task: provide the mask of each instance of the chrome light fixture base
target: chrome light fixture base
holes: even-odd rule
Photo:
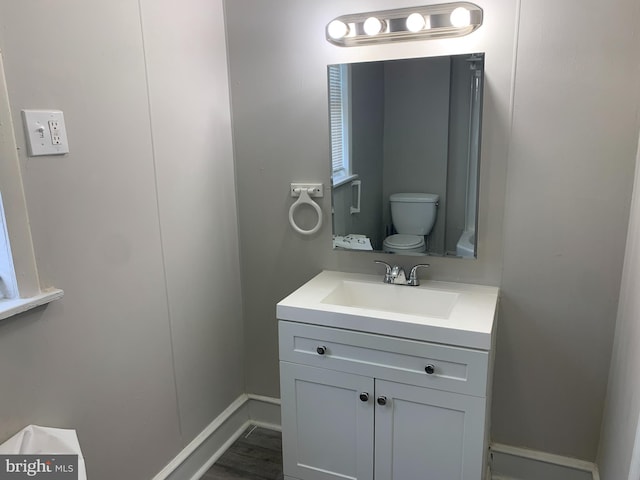
[[[442,4],[398,9],[345,15],[333,19],[327,26],[325,30],[327,41],[335,45],[345,47],[403,41],[464,36],[470,34],[482,25],[483,17],[483,10],[478,6],[467,1]],[[379,21],[380,29],[371,29],[370,25],[377,26]]]

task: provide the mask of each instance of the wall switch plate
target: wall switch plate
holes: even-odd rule
[[[56,155],[64,154],[69,152],[69,148],[66,133],[63,112],[58,110],[22,110],[23,121],[25,130],[25,135],[29,156]]]

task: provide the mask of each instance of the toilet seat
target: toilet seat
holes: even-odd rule
[[[395,234],[386,238],[383,243],[383,247],[384,251],[392,252],[424,252],[426,249],[425,241],[423,236],[404,234]]]

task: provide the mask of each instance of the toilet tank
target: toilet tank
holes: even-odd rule
[[[423,235],[428,235],[432,229],[436,219],[436,209],[439,199],[439,195],[426,193],[395,193],[390,196],[391,215],[393,224],[397,232],[402,234]]]

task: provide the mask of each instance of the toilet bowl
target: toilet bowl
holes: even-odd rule
[[[383,242],[383,251],[390,253],[400,253],[404,254],[417,253],[424,253],[426,250],[426,244],[423,236],[403,234],[395,234],[387,237]]]
[[[420,193],[398,193],[390,195],[391,216],[393,224],[397,233],[389,236],[383,241],[383,250],[388,253],[411,254],[418,254],[426,252],[425,236],[430,234],[436,219],[436,210],[439,199],[438,194]]]

